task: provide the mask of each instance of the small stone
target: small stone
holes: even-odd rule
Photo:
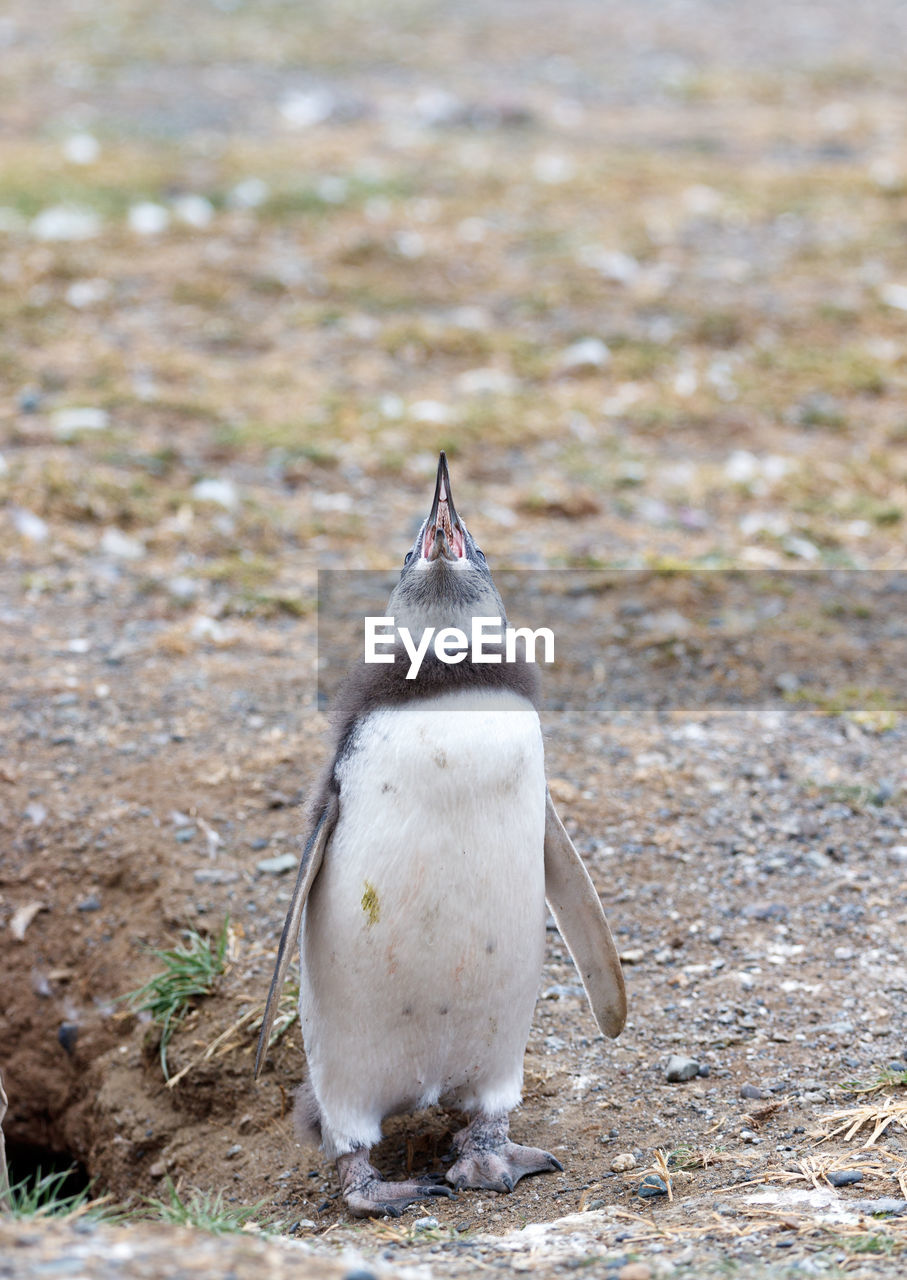
[[[907,1200],[890,1197],[880,1197],[873,1199],[868,1199],[850,1202],[850,1206],[857,1212],[879,1215],[883,1214],[902,1215],[907,1213]]]
[[[638,1190],[638,1195],[642,1198],[652,1198],[667,1195],[668,1191],[666,1183],[658,1175],[648,1175],[640,1184]]]
[[[175,833],[175,839],[181,843],[189,843],[195,838],[197,831],[195,825],[189,825],[178,829]]]
[[[622,1266],[617,1273],[617,1280],[651,1280],[652,1272],[648,1264],[641,1262],[631,1262]]]
[[[240,878],[238,871],[224,868],[201,868],[194,871],[193,876],[195,883],[222,885],[234,883]]]
[[[173,211],[178,220],[196,229],[204,229],[210,224],[214,216],[214,207],[208,199],[196,194],[186,194],[176,198],[173,202]]]
[[[246,210],[257,208],[264,204],[270,196],[270,187],[265,181],[257,177],[250,177],[240,181],[232,188],[227,197],[229,207]]]
[[[197,501],[209,502],[223,507],[228,510],[234,509],[239,504],[239,495],[236,487],[232,480],[218,477],[201,479],[193,486],[192,495]]]
[[[82,310],[106,299],[111,294],[111,285],[107,280],[100,278],[75,280],[67,289],[65,296],[67,303],[75,309]]]
[[[297,855],[293,853],[287,853],[259,861],[256,865],[256,869],[263,874],[279,875],[296,868],[299,860]]]
[[[82,166],[92,164],[99,158],[101,151],[100,143],[94,135],[86,132],[79,132],[71,135],[66,139],[63,145],[63,152],[66,159],[71,163]]]
[[[549,791],[553,799],[567,804],[574,803],[580,799],[581,793],[578,787],[565,779],[559,778],[552,778],[549,782]]]
[[[49,532],[48,526],[42,518],[28,510],[21,508],[12,508],[10,514],[13,525],[17,533],[28,541],[36,543],[42,542],[47,539]]]
[[[671,1055],[666,1068],[666,1080],[671,1083],[688,1081],[698,1075],[700,1068],[699,1061],[680,1055]]]
[[[18,399],[18,407],[21,413],[31,414],[36,412],[40,409],[43,398],[40,390],[34,387],[26,387],[20,393]]]
[[[345,1273],[341,1280],[377,1280],[375,1273],[366,1268],[355,1268]]]
[[[745,1128],[740,1131],[740,1138],[743,1142],[750,1143],[754,1143],[758,1142],[758,1136],[752,1129]]]
[[[574,375],[597,371],[607,364],[610,358],[610,351],[604,342],[597,338],[587,338],[573,344],[562,351],[558,359],[558,371],[563,374]]]
[[[450,406],[442,402],[433,400],[419,400],[410,405],[408,412],[410,419],[415,422],[439,425],[448,425],[454,417],[453,411]]]
[[[907,284],[892,282],[881,286],[879,293],[881,300],[890,307],[907,312]]]
[[[636,1167],[636,1159],[632,1153],[620,1153],[613,1158],[609,1166],[613,1172],[622,1173],[630,1171]]]
[[[152,1178],[158,1179],[166,1175],[166,1163],[163,1161],[155,1161],[149,1168],[149,1173]]]
[[[826,1096],[823,1091],[813,1090],[809,1090],[802,1094],[804,1101],[815,1104],[826,1102]]]
[[[31,222],[29,230],[36,239],[44,241],[83,241],[97,236],[100,232],[102,224],[99,215],[93,210],[79,205],[58,205],[43,209]]]
[[[242,1145],[237,1143],[232,1145],[225,1153],[225,1159],[231,1159],[241,1153],[243,1149]]]
[[[54,413],[52,421],[55,435],[60,439],[69,440],[79,433],[105,430],[109,424],[109,415],[106,410],[94,407],[73,407],[60,410]]]
[[[641,948],[632,948],[621,952],[619,957],[622,964],[632,965],[642,963],[645,957],[645,951]]]
[[[711,1068],[709,1064],[700,1064],[698,1074],[699,1078],[709,1078],[711,1073]]]
[[[97,894],[93,893],[77,903],[77,910],[80,912],[93,912],[101,909],[101,900]]]
[[[100,548],[103,553],[117,559],[136,560],[142,558],[145,554],[146,549],[143,543],[123,532],[114,525],[105,530],[100,543]]]
[[[412,1225],[414,1230],[420,1231],[436,1229],[439,1225],[437,1217],[427,1216],[415,1220]]]
[[[827,1178],[830,1184],[834,1187],[839,1187],[856,1184],[862,1181],[863,1175],[861,1171],[855,1169],[851,1170],[844,1170],[832,1171],[827,1174]]]
[[[79,1028],[78,1024],[69,1021],[65,1021],[60,1024],[57,1035],[58,1041],[68,1055],[72,1054],[75,1048],[79,1033]]]
[[[511,395],[515,393],[519,385],[516,378],[505,371],[494,367],[471,369],[460,375],[456,382],[458,391],[466,395]]]
[[[128,214],[128,223],[131,230],[137,234],[145,236],[159,234],[166,230],[170,223],[170,212],[165,206],[152,202],[139,202],[131,207]]]
[[[756,1086],[747,1083],[740,1087],[739,1096],[744,1099],[766,1099],[769,1095],[766,1091]]]

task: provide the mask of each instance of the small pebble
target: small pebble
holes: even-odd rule
[[[739,1097],[746,1099],[764,1099],[769,1096],[766,1091],[756,1086],[749,1084],[745,1084],[740,1088]]]
[[[231,1159],[242,1152],[243,1148],[241,1144],[233,1144],[225,1153],[225,1159]]]
[[[257,862],[256,868],[260,873],[278,875],[296,868],[299,860],[297,855],[293,853],[287,853]]]
[[[422,1218],[418,1219],[413,1222],[413,1229],[419,1231],[435,1229],[438,1227],[439,1223],[436,1217],[427,1216]]]
[[[841,1170],[829,1172],[827,1178],[830,1184],[834,1187],[839,1187],[856,1184],[862,1181],[863,1175],[861,1171],[855,1170]]]
[[[638,1190],[638,1195],[642,1198],[652,1198],[667,1195],[668,1191],[667,1186],[663,1179],[655,1175],[647,1175],[640,1184]]]
[[[687,1081],[698,1075],[700,1068],[699,1061],[680,1055],[672,1055],[668,1062],[666,1070],[666,1081],[671,1082],[682,1082]]]
[[[79,1030],[78,1024],[66,1021],[60,1024],[57,1035],[58,1041],[67,1054],[72,1055],[78,1038]]]
[[[650,1266],[643,1262],[630,1262],[621,1267],[617,1273],[617,1280],[650,1280],[652,1274]]]
[[[613,1158],[610,1164],[611,1171],[619,1173],[628,1172],[636,1167],[636,1160],[632,1153],[620,1153]]]
[[[375,1273],[365,1268],[355,1268],[345,1273],[342,1280],[377,1280]]]

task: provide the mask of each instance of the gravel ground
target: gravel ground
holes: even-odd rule
[[[0,167],[0,439],[2,683],[0,719],[0,1054],[14,1161],[26,1147],[73,1154],[118,1202],[162,1195],[168,1177],[276,1218],[292,1242],[195,1238],[199,1266],[279,1268],[304,1257],[454,1276],[490,1266],[621,1276],[900,1274],[905,1240],[907,817],[905,646],[907,152],[900,64],[905,8],[892,3],[747,10],[743,5],[254,5],[199,7],[189,30],[173,4],[9,6],[0,24],[4,105]],[[293,1142],[287,1107],[302,1064],[295,1027],[282,1038],[259,1087],[250,1082],[255,1025],[287,900],[305,793],[322,764],[344,588],[377,599],[426,507],[440,447],[450,452],[457,504],[494,564],[513,619],[555,625],[559,660],[545,676],[543,710],[551,790],[602,894],[626,968],[631,1020],[616,1043],[597,1036],[563,945],[552,930],[515,1134],[557,1154],[565,1174],[524,1181],[510,1197],[472,1192],[390,1224],[346,1220],[331,1168]],[[152,1033],[119,1000],[155,972],[147,947],[171,946],[187,927],[216,934],[230,912],[229,969],[171,1041],[175,1086],[164,1086]],[[3,1225],[17,1277],[75,1248],[150,1275],[168,1239],[150,1227]],[[455,1118],[439,1112],[390,1122],[381,1167],[441,1168]]]

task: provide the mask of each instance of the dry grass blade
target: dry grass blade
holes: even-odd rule
[[[203,1062],[212,1058],[220,1047],[237,1031],[253,1019],[262,1015],[263,1005],[259,1005],[244,1014],[206,1046],[202,1053],[183,1067],[174,1075],[167,1080],[166,1087],[172,1089],[193,1069]]]
[[[863,1145],[867,1147],[873,1146],[893,1124],[898,1126],[907,1132],[907,1102],[896,1102],[884,1097],[877,1103],[836,1111],[823,1118],[822,1124],[835,1127],[827,1129],[822,1142],[843,1134],[844,1141],[852,1141],[858,1133],[871,1126],[872,1132]]]
[[[900,1071],[884,1070],[879,1073],[877,1077],[871,1080],[861,1081],[856,1080],[843,1082],[837,1086],[840,1091],[857,1095],[869,1095],[881,1092],[886,1089],[901,1086],[907,1088],[907,1071]]]
[[[752,1127],[758,1129],[787,1105],[786,1101],[780,1100],[772,1100],[761,1107],[755,1108],[746,1113],[744,1119]]]
[[[720,1164],[750,1165],[759,1161],[763,1158],[760,1153],[753,1151],[727,1151],[712,1147],[687,1148],[683,1147],[672,1153],[669,1159],[674,1168],[682,1170],[704,1169]]]

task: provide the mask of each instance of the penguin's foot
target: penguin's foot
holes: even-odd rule
[[[394,1217],[400,1216],[403,1210],[416,1201],[433,1196],[453,1197],[453,1192],[430,1174],[422,1178],[399,1182],[385,1181],[368,1160],[368,1149],[361,1148],[338,1158],[337,1164],[343,1196],[350,1214],[359,1217],[388,1215]]]
[[[458,1191],[466,1187],[510,1192],[522,1176],[527,1174],[560,1170],[564,1168],[555,1157],[543,1150],[516,1144],[508,1140],[509,1122],[507,1115],[490,1116],[480,1113],[462,1130],[454,1136],[453,1145],[458,1158],[447,1172],[447,1179]]]

